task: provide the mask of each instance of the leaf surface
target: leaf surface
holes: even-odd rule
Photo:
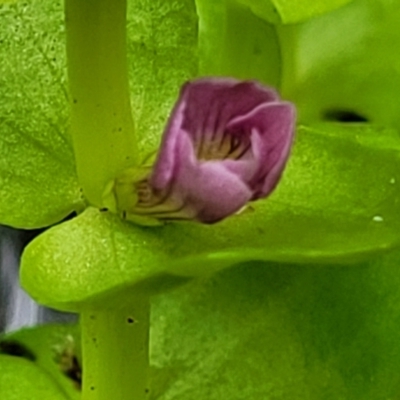
[[[76,218],[48,230],[29,244],[23,254],[21,276],[24,287],[41,303],[66,309],[75,310],[101,296],[119,291],[130,292],[133,285],[153,293],[195,277],[203,277],[238,263],[251,260],[269,260],[289,262],[352,262],[368,258],[372,254],[399,246],[400,235],[399,166],[400,141],[396,130],[382,129],[365,124],[349,126],[338,124],[318,124],[313,127],[303,127],[299,129],[291,158],[285,174],[275,193],[268,199],[252,203],[248,210],[214,225],[205,225],[194,223],[170,223],[160,227],[144,228],[122,221],[117,216],[91,208]]]
[[[46,373],[34,364],[27,360],[16,357],[0,355],[0,396],[5,399],[10,400],[67,400],[68,398],[58,386],[49,377]]]
[[[256,262],[246,263],[220,272],[210,278],[206,277],[174,290],[153,297],[151,328],[151,375],[150,400],[186,400],[191,398],[213,400],[223,398],[229,400],[271,398],[278,400],[328,399],[381,400],[397,397],[399,388],[400,346],[398,335],[400,328],[400,297],[398,289],[400,282],[398,268],[400,253],[396,251],[389,254],[350,266],[318,264],[306,265]],[[61,331],[63,339],[65,332],[76,337],[77,331],[67,326],[60,331],[50,326],[14,333],[10,337],[23,343],[36,353],[40,367],[45,368],[53,353],[54,339]]]
[[[63,17],[61,4],[57,2],[20,2],[0,6],[1,31],[2,42],[0,48],[0,125],[0,219],[3,224],[26,228],[37,228],[57,222],[73,211],[82,207],[70,140],[66,133],[68,108],[67,103],[65,61],[63,43]]]
[[[400,128],[399,103],[400,79],[400,56],[397,50],[400,39],[397,23],[400,17],[400,10],[396,2],[381,0],[368,1],[356,0],[336,11],[305,22],[301,24],[278,27],[278,34],[280,38],[284,68],[281,91],[285,97],[291,99],[298,107],[300,120],[309,123],[317,120],[350,122],[355,121],[365,121],[387,127]]]
[[[55,385],[59,387],[69,399],[79,400],[80,396],[80,389],[76,381],[66,374],[63,368],[69,367],[74,365],[70,357],[75,356],[78,361],[78,365],[82,366],[81,357],[80,340],[79,333],[80,335],[79,326],[72,324],[49,324],[47,325],[26,328],[5,334],[0,337],[0,353],[7,353],[7,348],[11,346],[11,354],[19,346],[23,346],[23,351],[28,352],[32,358],[31,363],[41,370],[45,372]],[[69,375],[73,376],[72,370]]]
[[[398,251],[387,256],[352,266],[280,264],[276,263],[249,263],[221,272],[211,279],[185,286],[175,291],[158,296],[153,302],[151,364],[154,368],[153,399],[164,400],[209,399],[245,400],[267,399],[285,400],[358,399],[382,400],[397,397],[400,380],[397,372],[400,366],[400,347],[398,338],[400,309],[398,264],[400,255]]]
[[[343,6],[352,1],[353,0],[332,0],[328,1],[324,0],[237,0],[241,3],[245,4],[251,8],[254,13],[270,22],[288,24],[298,23],[332,11]]]

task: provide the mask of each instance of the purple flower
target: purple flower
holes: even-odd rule
[[[250,201],[265,197],[271,193],[279,181],[290,151],[295,123],[295,107],[290,103],[280,100],[276,92],[256,82],[222,78],[204,78],[186,83],[182,89],[165,131],[159,153],[153,169],[148,178],[137,183],[138,201],[134,210],[136,214],[150,216],[160,219],[191,219],[206,223],[213,223],[237,212]]]

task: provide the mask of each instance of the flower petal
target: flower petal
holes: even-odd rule
[[[278,182],[287,161],[293,139],[295,119],[295,108],[291,103],[283,102],[276,102],[261,105],[245,115],[235,118],[226,128],[233,132],[237,130],[251,133],[251,139],[253,156],[257,161],[259,168],[249,183],[254,191],[253,200],[266,196],[273,190]]]
[[[173,110],[169,119],[160,147],[161,150],[158,155],[157,161],[154,167],[151,179],[151,185],[157,189],[164,189],[173,176],[176,166],[176,158],[175,149],[177,146],[177,142],[182,134],[183,133],[181,127],[183,122],[184,112],[186,105],[184,101],[178,101]]]
[[[243,181],[239,175],[231,171],[222,163],[218,161],[198,162],[195,157],[192,144],[188,135],[183,133],[177,141],[177,145],[175,154],[176,170],[176,175],[170,183],[171,187],[170,189],[172,201],[176,205],[170,214],[179,212],[182,216],[186,216],[187,219],[194,219],[206,223],[214,223],[239,210],[251,199],[252,193],[249,188]]]
[[[218,162],[204,162],[195,167],[183,169],[179,178],[179,184],[178,189],[182,195],[186,204],[190,207],[195,219],[205,223],[214,223],[238,211],[251,199],[252,193],[246,184],[235,174],[226,169],[224,165]]]
[[[276,92],[257,83],[252,81],[240,81],[229,78],[204,78],[189,82],[182,89],[181,96],[178,102],[184,102],[188,105],[185,110],[183,128],[192,136],[195,143],[205,140],[209,140],[219,134],[222,134],[227,124],[236,116],[246,114],[260,104],[278,101],[279,98]]]

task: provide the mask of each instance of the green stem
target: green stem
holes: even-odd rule
[[[83,369],[83,385],[82,400],[143,400],[148,398],[147,376],[148,368],[149,313],[149,298],[137,298],[134,303],[123,308],[100,310],[87,310],[81,313],[81,318]]]
[[[136,163],[137,151],[130,105],[129,86],[126,53],[126,0],[65,0],[68,70],[69,84],[71,99],[71,130],[79,180],[89,202],[96,206],[102,206],[102,196],[106,185],[122,170]]]

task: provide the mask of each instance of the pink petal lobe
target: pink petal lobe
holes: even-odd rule
[[[155,187],[159,189],[166,187],[175,174],[176,162],[176,154],[175,150],[178,142],[184,132],[182,132],[182,127],[186,102],[182,101],[176,104],[172,112],[165,130],[160,147],[162,151],[159,152],[157,160],[153,170],[151,183]]]
[[[246,184],[235,174],[226,169],[220,162],[206,162],[182,170],[177,180],[178,184],[177,188],[180,192],[185,204],[190,205],[191,212],[197,220],[206,223],[214,223],[238,211],[251,199],[252,193]]]
[[[254,191],[253,200],[268,195],[275,187],[279,180],[287,161],[293,139],[295,118],[295,108],[291,103],[285,102],[275,102],[261,105],[246,115],[238,117],[229,124],[227,128],[233,131],[238,129],[251,135],[252,151],[254,157],[258,165],[258,170],[249,182]]]

